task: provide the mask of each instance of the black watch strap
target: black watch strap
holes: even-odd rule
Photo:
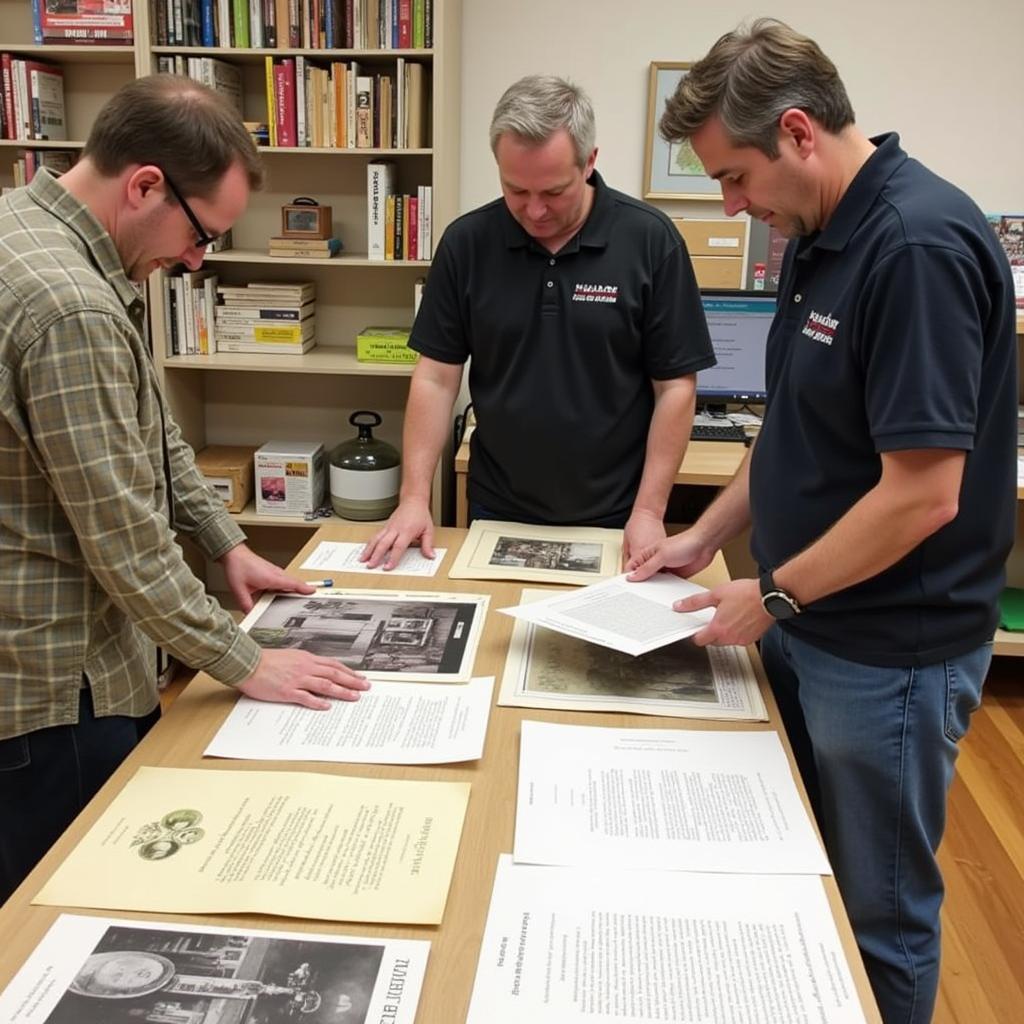
[[[760,589],[762,605],[767,613],[777,620],[789,619],[801,613],[802,609],[796,598],[775,584],[772,570],[768,569],[760,574]]]

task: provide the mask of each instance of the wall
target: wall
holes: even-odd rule
[[[1020,0],[868,0],[842,5],[829,0],[778,0],[768,9],[753,9],[731,0],[698,4],[688,0],[466,0],[463,6],[462,125],[460,210],[469,209],[498,196],[497,178],[487,139],[489,120],[497,99],[510,83],[527,73],[555,73],[575,80],[590,93],[597,113],[599,168],[609,184],[631,194],[641,195],[649,62],[653,60],[693,61],[701,57],[720,35],[746,19],[769,13],[816,39],[838,68],[853,102],[859,126],[869,134],[896,129],[907,151],[968,192],[985,211],[1024,211],[1024,114],[1021,107],[1021,70],[1024,65],[1024,2]],[[693,216],[721,216],[718,203],[661,204],[667,211]]]

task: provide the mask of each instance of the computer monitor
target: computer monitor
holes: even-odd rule
[[[701,298],[717,363],[714,367],[699,371],[697,377],[697,404],[703,407],[723,406],[729,402],[763,402],[766,396],[765,383],[765,358],[767,337],[776,309],[776,294],[726,289],[702,289]]]

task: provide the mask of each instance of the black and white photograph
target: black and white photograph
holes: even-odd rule
[[[477,641],[486,609],[487,597],[478,595],[449,595],[360,591],[326,593],[308,597],[276,594],[265,597],[242,624],[261,647],[273,649],[297,648],[325,657],[335,658],[372,679],[465,682],[470,678]]]
[[[1,1012],[10,996],[41,974],[49,978],[48,994],[32,1013],[31,1001],[20,1006],[29,1013],[22,1019],[40,1024],[279,1024],[302,1021],[308,1024],[360,1024],[378,1020],[384,1004],[390,1003],[402,1010],[395,1020],[413,1021],[429,944],[425,942],[334,937],[313,934],[246,931],[62,915],[42,941],[0,1002]],[[399,1000],[386,995],[398,992]]]

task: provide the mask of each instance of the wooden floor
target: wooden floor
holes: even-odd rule
[[[950,798],[946,837],[939,854],[948,891],[943,914],[943,960],[939,1001],[932,1024],[1022,1024],[1024,1020],[1024,658],[996,658],[986,686],[982,707],[976,712],[961,750]],[[183,673],[162,697],[166,707],[192,675]]]
[[[1024,658],[996,658],[987,681],[981,708],[976,712],[961,750],[950,798],[946,836],[939,857],[947,888],[943,916],[943,960],[939,1001],[933,1024],[1020,1024],[1024,1019]]]

